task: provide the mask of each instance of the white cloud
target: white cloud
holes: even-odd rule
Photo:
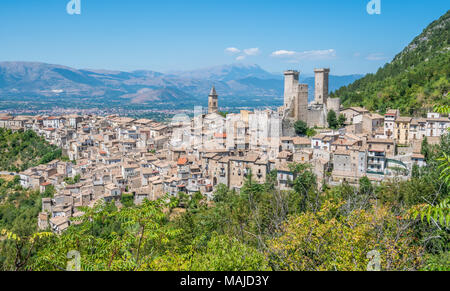
[[[241,52],[240,50],[234,47],[228,47],[230,48],[227,48],[226,47],[225,52],[232,54],[237,54]]]
[[[247,48],[249,49],[244,49],[243,51],[246,55],[251,56],[258,55],[260,52],[259,48]]]
[[[369,54],[366,58],[366,60],[373,61],[378,61],[387,59],[387,57],[382,53],[371,53],[373,54]]]
[[[331,59],[335,57],[336,57],[336,51],[333,49],[330,49],[326,50],[313,50],[300,52],[283,50],[274,51],[271,55],[272,57],[289,59],[290,60],[288,61],[293,63],[298,62],[302,60],[320,60]]]
[[[261,53],[259,48],[249,48],[241,50],[235,47],[230,47],[225,49],[225,52],[228,54],[234,55],[238,55],[236,58],[237,61],[241,61],[245,59],[249,56],[255,56]]]
[[[270,55],[273,57],[274,57],[291,56],[296,54],[296,52],[292,51],[283,50],[279,50],[274,52]]]

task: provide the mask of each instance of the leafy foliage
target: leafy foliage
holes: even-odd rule
[[[295,121],[294,128],[297,135],[306,135],[307,131],[308,131],[308,127],[306,123],[304,121],[300,120],[296,122]]]
[[[0,230],[8,234],[6,239],[2,240],[2,235],[0,235],[0,270],[14,270],[21,269],[27,265],[22,263],[28,257],[28,253],[31,251],[30,256],[35,253],[36,244],[29,243],[29,239],[33,238],[37,231],[37,216],[41,209],[41,199],[53,193],[40,193],[36,191],[22,189],[17,178],[8,182],[0,178]]]
[[[336,112],[332,110],[330,110],[327,115],[327,118],[328,126],[333,129],[337,129],[338,127],[338,122]]]
[[[319,270],[342,270],[349,271],[366,270],[369,263],[367,254],[374,249],[380,253],[382,270],[415,270],[420,266],[422,248],[412,245],[412,239],[407,235],[402,235],[403,230],[402,225],[408,222],[400,222],[388,209],[374,207],[367,211],[363,210],[354,211],[349,215],[342,215],[341,208],[344,203],[337,203],[331,200],[323,204],[322,208],[316,213],[308,212],[289,218],[283,227],[283,234],[269,243],[270,254],[277,269],[284,270],[306,271]]]

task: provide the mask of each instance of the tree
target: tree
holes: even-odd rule
[[[332,110],[328,111],[327,120],[329,128],[333,129],[337,129],[338,127],[338,122],[336,114],[336,112]]]
[[[11,242],[13,246],[11,252],[14,252],[14,261],[11,267],[12,270],[17,271],[26,270],[30,259],[32,254],[35,250],[37,245],[47,238],[52,236],[54,234],[47,232],[43,232],[35,233],[29,236],[22,237],[10,231],[3,229],[0,233],[0,235],[5,237],[5,240]]]
[[[225,112],[219,111],[218,114],[225,118],[226,118],[229,113],[230,112]]]
[[[304,121],[300,120],[296,122],[295,121],[294,128],[297,135],[304,135],[306,134],[308,130],[308,126],[307,125]]]
[[[373,193],[374,189],[372,185],[370,180],[369,180],[367,176],[365,176],[359,179],[359,185],[360,193],[366,195],[370,195]]]
[[[439,203],[433,204],[427,204],[416,207],[413,211],[414,218],[420,217],[422,221],[426,218],[428,223],[432,222],[438,227],[450,228],[450,198],[448,196]],[[448,135],[441,139],[442,143],[441,147],[443,147],[441,156],[436,159],[439,163],[438,168],[440,175],[439,179],[448,187],[450,187],[450,153],[448,147],[446,149],[444,142],[446,137],[448,141]],[[426,155],[427,163],[432,153],[425,137],[422,144],[422,153]],[[446,115],[450,114],[450,106],[435,106],[435,111]]]
[[[357,270],[366,271],[370,261],[367,255],[375,250],[380,256],[380,266],[382,270],[417,270],[421,264],[422,247],[414,246],[412,237],[407,234],[412,233],[407,221],[399,220],[386,207],[352,211],[349,215],[344,215],[340,212],[344,202],[336,202],[331,200],[324,203],[321,209],[316,213],[308,211],[299,215],[291,216],[284,224],[282,234],[268,243],[268,255],[271,259],[271,265],[276,270],[301,271],[330,271],[334,270],[343,271]]]
[[[345,126],[346,118],[344,114],[340,114],[338,120],[338,124],[339,128],[341,128]]]
[[[260,252],[256,249],[246,244],[241,242],[235,238],[231,238],[227,236],[214,234],[208,244],[205,252],[196,252],[193,256],[191,271],[266,271],[270,270],[268,262],[264,254]]]
[[[163,211],[169,206],[162,199],[155,201],[145,201],[140,207],[124,208],[119,212],[113,204],[98,203],[93,208],[85,207],[81,209],[85,213],[82,217],[74,219],[81,223],[75,227],[71,227],[60,236],[55,236],[48,242],[39,248],[37,254],[34,258],[30,268],[34,270],[58,270],[66,266],[68,252],[75,250],[81,254],[81,270],[86,271],[101,270],[128,271],[151,270],[154,262],[168,251],[168,247],[181,232],[167,223],[169,215]]]
[[[414,178],[419,178],[420,176],[420,170],[418,165],[417,164],[413,164],[412,168],[411,177]]]
[[[310,138],[311,137],[315,136],[317,134],[316,130],[312,128],[308,128],[306,135]]]
[[[311,210],[315,211],[319,205],[319,194],[317,184],[317,179],[316,175],[312,171],[310,165],[306,164],[292,164],[289,166],[291,171],[294,175],[294,181],[292,181],[292,185],[295,192],[291,194],[292,199],[295,199],[297,208],[300,212]]]
[[[425,136],[422,141],[421,148],[421,154],[424,155],[426,161],[428,161],[429,156],[430,152],[430,148],[429,146],[427,137]]]

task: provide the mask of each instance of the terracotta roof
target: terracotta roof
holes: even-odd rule
[[[352,110],[360,113],[369,112],[367,109],[360,107],[351,107],[347,109],[351,109]]]
[[[379,143],[394,144],[394,140],[390,139],[369,139],[368,138],[367,143]]]
[[[214,136],[216,138],[226,138],[227,136],[227,134],[225,133],[215,133]]]
[[[292,137],[281,137],[281,139],[279,140],[284,141],[293,141],[294,138]]]
[[[294,144],[299,145],[301,144],[306,145],[304,144],[309,145],[311,144],[311,140],[309,138],[303,137],[295,137],[293,140]]]
[[[374,152],[385,152],[385,150],[383,146],[379,145],[375,145],[370,149],[367,151]]]
[[[334,155],[350,155],[350,151],[346,150],[336,150],[334,153]]]
[[[335,141],[331,144],[334,145],[348,145],[348,146],[352,145],[358,141],[351,141],[347,139],[339,139]]]
[[[412,158],[420,159],[424,159],[425,158],[424,155],[420,154],[414,154],[413,153]]]
[[[411,122],[412,118],[413,117],[401,117],[397,118],[396,122],[407,122],[407,123]]]
[[[180,157],[178,160],[177,165],[183,165],[187,164],[188,160],[186,157]]]

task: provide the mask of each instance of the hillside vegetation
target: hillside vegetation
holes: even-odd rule
[[[389,108],[399,108],[403,114],[421,114],[436,104],[450,104],[449,90],[450,86],[450,10],[444,15],[432,23],[389,63],[378,70],[376,74],[369,74],[349,85],[341,88],[330,95],[341,98],[344,106],[364,106],[370,110],[377,110],[383,113]]]
[[[40,137],[34,132],[30,130],[13,132],[11,130],[0,128],[0,171],[7,171],[18,172],[40,164],[44,164],[61,157],[62,151],[55,146],[49,144],[44,138]]]

